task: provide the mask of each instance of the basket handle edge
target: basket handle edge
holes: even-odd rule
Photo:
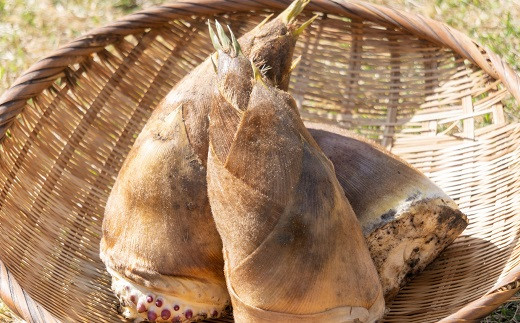
[[[483,296],[476,300],[467,304],[456,312],[439,321],[443,323],[452,322],[473,322],[483,318],[488,315],[498,307],[506,302],[520,290],[520,265],[516,265],[511,271]]]

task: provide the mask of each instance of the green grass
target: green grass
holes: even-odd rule
[[[162,2],[158,0],[108,0],[104,1],[94,0],[0,0],[0,94],[5,91],[17,76],[45,54],[72,39],[93,28],[104,25],[130,12],[145,6]]]
[[[108,0],[104,1],[90,0],[0,0],[0,93],[3,93],[19,74],[26,69],[40,57],[70,40],[93,28],[107,23],[138,9],[163,2],[159,0]],[[466,33],[474,39],[501,55],[510,64],[520,71],[520,8],[520,0],[373,0],[373,2],[392,6],[421,14],[444,22]]]
[[[497,53],[518,71],[520,67],[520,42],[520,0],[400,0],[396,1],[386,0],[374,0],[373,2],[408,10],[444,22],[453,27],[465,33],[475,40]]]
[[[21,73],[42,56],[70,40],[93,28],[103,25],[140,8],[163,2],[158,0],[0,0],[0,93],[4,92]],[[397,7],[445,22],[463,32],[500,55],[516,69],[520,71],[520,0],[375,0],[371,2]],[[486,322],[512,322],[520,321],[518,302],[512,302],[503,306],[487,318]],[[0,303],[0,322],[10,322],[14,319],[4,305]]]
[[[520,322],[520,308],[519,303],[520,299],[518,293],[514,300],[516,301],[509,302],[503,305],[496,310],[490,315],[483,320],[482,319],[482,323],[507,322],[512,322],[516,323]]]

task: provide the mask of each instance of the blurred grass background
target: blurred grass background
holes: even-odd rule
[[[91,29],[108,23],[130,12],[164,2],[160,0],[0,0],[0,93],[4,92],[21,73],[41,57],[65,43]],[[519,72],[520,68],[520,0],[368,0],[371,2],[391,6],[420,14],[446,23],[464,32],[477,41],[500,55]],[[520,322],[520,308],[518,300],[504,305],[483,321],[485,322]],[[13,322],[17,319],[11,314],[5,305],[0,302],[0,322]],[[516,111],[510,111],[513,115],[520,116],[517,104],[510,107]]]
[[[139,9],[164,2],[159,0],[0,0],[0,93],[4,92],[19,74],[25,70],[39,58],[59,46],[91,29],[108,23],[124,15]],[[511,65],[520,71],[520,0],[369,0],[369,1],[411,11],[446,23],[466,33],[471,37],[499,54]]]

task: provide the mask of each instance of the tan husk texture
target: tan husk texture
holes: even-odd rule
[[[380,282],[363,237],[359,223],[335,176],[333,167],[305,128],[292,97],[263,80],[258,70],[253,74],[250,61],[235,48],[229,48],[224,45],[218,52],[218,82],[213,96],[210,114],[210,141],[208,159],[208,194],[214,219],[223,242],[227,286],[231,295],[235,320],[239,322],[310,322],[321,321],[348,322],[355,321],[372,322],[383,316],[384,302]]]
[[[220,316],[229,301],[223,273],[222,245],[212,219],[206,191],[207,122],[212,87],[216,79],[211,62],[208,58],[177,84],[164,101],[157,107],[134,144],[119,173],[106,205],[101,244],[101,257],[113,277],[113,287],[123,306],[124,314],[128,317],[140,316],[147,319],[147,314],[160,316],[160,310],[152,306],[158,296],[181,302],[182,319],[197,319],[215,313]],[[287,89],[292,54],[297,36],[293,20],[301,11],[308,1],[297,0],[287,10],[271,21],[262,24],[239,39],[243,52],[259,64],[268,64],[271,68],[268,75],[273,83]],[[186,313],[191,303],[200,313]],[[151,302],[145,301],[149,293],[155,299]],[[172,314],[174,304],[168,308]],[[150,314],[151,310],[159,312]]]
[[[307,128],[325,154],[334,164],[336,175],[362,227],[370,253],[380,276],[386,301],[393,298],[401,287],[412,277],[424,269],[442,250],[459,236],[468,224],[467,218],[458,208],[454,201],[429,179],[423,174],[401,159],[376,144],[337,127],[321,124],[306,122]]]

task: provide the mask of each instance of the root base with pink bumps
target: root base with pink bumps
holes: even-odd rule
[[[117,296],[120,303],[120,310],[122,315],[128,319],[134,319],[134,322],[141,322],[145,321],[154,322],[192,322],[210,318],[218,318],[227,314],[230,302],[228,298],[224,297],[214,304],[208,304],[192,302],[187,301],[173,295],[151,291],[145,287],[135,283],[130,282],[119,275],[111,271],[112,279],[112,289]]]

